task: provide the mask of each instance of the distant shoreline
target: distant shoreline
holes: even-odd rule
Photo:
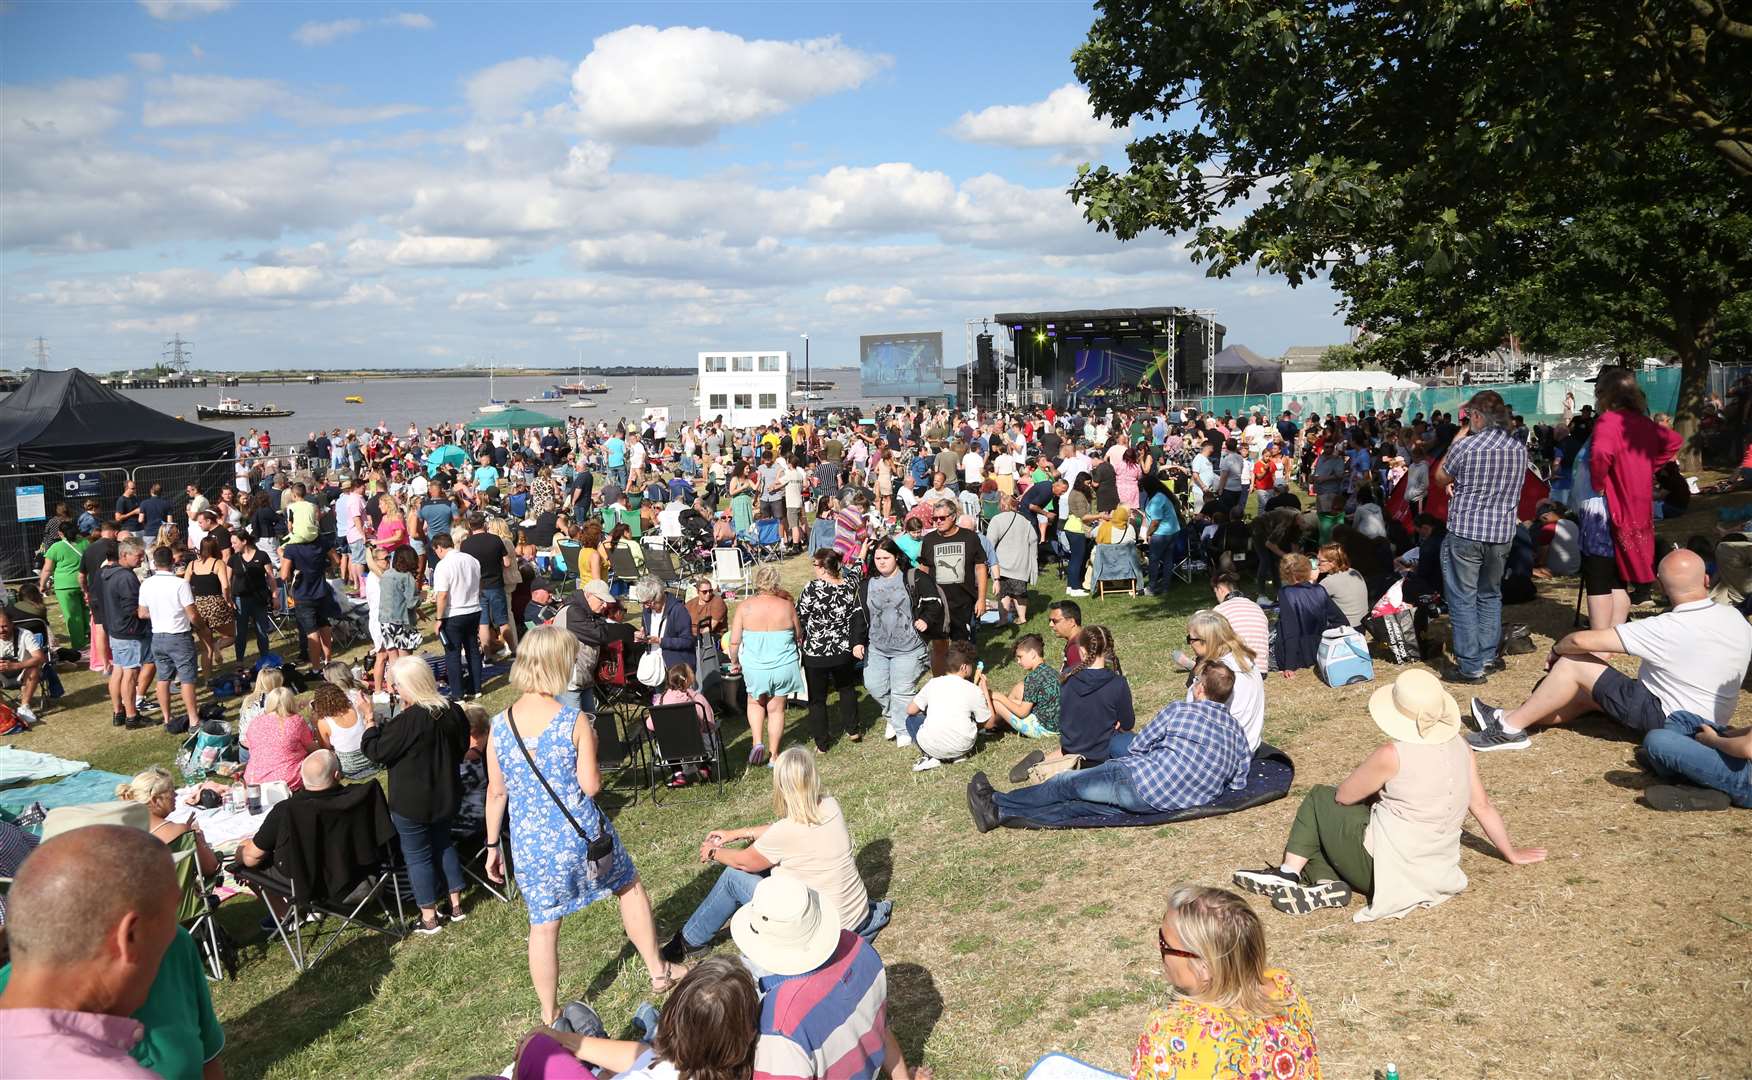
[[[377,381],[400,379],[462,378],[485,378],[495,373],[485,369],[396,370],[358,370],[324,369],[297,371],[219,371],[193,370],[175,378],[182,382],[199,377],[214,385],[233,378],[244,384],[262,384],[305,383],[314,375],[322,382]],[[615,378],[679,378],[696,376],[697,372],[690,368],[605,368],[577,370],[571,369],[544,369],[498,370],[495,374],[509,378],[547,378],[565,381],[585,381]],[[158,373],[135,371],[131,377],[142,384],[140,388],[151,388]],[[129,371],[103,373],[91,372],[94,377],[114,382],[130,378]],[[855,373],[857,369],[818,369],[816,374]]]

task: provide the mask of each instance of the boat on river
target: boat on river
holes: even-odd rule
[[[273,402],[260,406],[250,403],[245,403],[235,398],[222,396],[216,406],[198,405],[196,411],[199,419],[251,419],[285,417],[295,415],[293,410],[278,408]]]

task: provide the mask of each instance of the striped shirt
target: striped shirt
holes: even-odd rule
[[[1230,790],[1238,790],[1245,786],[1252,763],[1246,736],[1225,704],[1207,701],[1174,702],[1163,708],[1135,739],[1124,757],[1116,759],[1128,772],[1138,796],[1155,809],[1165,811],[1205,805]]]
[[[1454,480],[1448,509],[1447,530],[1458,537],[1481,543],[1506,543],[1512,539],[1527,465],[1527,449],[1502,429],[1491,427],[1468,435],[1449,450],[1440,465]]]
[[[761,980],[762,1002],[759,1039],[756,1045],[753,1080],[830,1080],[875,1080],[884,1069],[887,1025],[886,973],[881,960],[873,948],[854,933],[842,930],[836,951],[819,969],[797,976],[771,976]]]
[[[1232,594],[1217,605],[1214,610],[1225,617],[1237,635],[1253,652],[1256,669],[1263,669],[1269,652],[1269,621],[1262,608],[1254,601],[1237,593]]]

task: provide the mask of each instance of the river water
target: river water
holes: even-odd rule
[[[241,435],[252,429],[270,431],[276,444],[302,443],[311,431],[374,427],[382,421],[393,431],[404,432],[410,422],[426,427],[445,422],[466,422],[480,417],[477,409],[489,400],[489,378],[399,378],[356,380],[328,379],[321,383],[261,383],[228,388],[211,385],[203,389],[145,389],[120,391],[157,410]],[[578,416],[593,422],[638,418],[646,408],[667,406],[676,422],[697,418],[693,375],[660,376],[644,375],[636,379],[584,377],[585,383],[606,382],[611,391],[582,399],[596,403],[596,409],[568,409],[573,397],[555,401],[530,401],[559,382],[575,381],[573,377],[531,376],[499,376],[491,384],[499,399],[521,399],[524,408],[556,417]],[[295,412],[293,416],[259,420],[197,419],[196,405],[216,405],[221,393],[257,405],[272,404]],[[813,406],[862,403],[856,370],[817,371],[816,378],[837,383]],[[633,395],[647,398],[646,406],[626,404]],[[344,399],[354,394],[365,399],[363,404],[347,404]]]

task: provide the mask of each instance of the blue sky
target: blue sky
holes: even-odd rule
[[[1068,60],[1093,18],[1085,4],[483,5],[256,4],[209,0],[142,0],[138,3],[8,3],[0,12],[0,367],[28,367],[34,338],[48,338],[52,365],[105,369],[150,365],[173,333],[194,341],[197,363],[214,368],[439,365],[496,359],[503,366],[585,362],[691,364],[699,349],[795,347],[808,331],[816,363],[854,363],[859,334],[942,329],[949,363],[964,355],[964,320],[1003,310],[1168,304],[1216,308],[1230,338],[1265,354],[1344,339],[1329,290],[1250,274],[1207,280],[1171,236],[1121,243],[1083,223],[1064,191],[1080,160],[1123,162],[1124,135],[1091,117]]]

